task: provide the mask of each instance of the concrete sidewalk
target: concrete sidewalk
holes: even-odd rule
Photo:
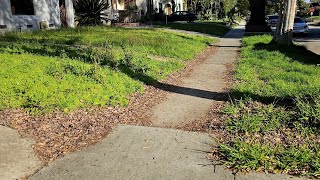
[[[66,180],[96,180],[107,179],[118,180],[135,179],[144,180],[163,179],[192,180],[196,179],[207,180],[224,180],[257,179],[261,180],[278,179],[292,179],[292,177],[284,175],[271,175],[252,173],[249,175],[233,174],[220,165],[214,166],[215,162],[211,162],[207,160],[205,151],[210,149],[210,144],[214,144],[211,137],[206,134],[176,130],[159,128],[132,126],[119,126],[116,130],[105,139],[96,145],[84,151],[73,153],[57,160],[34,175],[31,180]]]
[[[57,160],[34,175],[31,179],[37,180],[48,179],[73,179],[77,180],[82,179],[98,180],[103,179],[177,179],[225,180],[256,179],[262,180],[273,179],[299,179],[285,175],[278,175],[251,173],[249,175],[233,174],[222,166],[208,160],[206,151],[210,150],[212,144],[214,144],[213,138],[206,134],[161,128],[132,126],[118,126],[108,137],[96,145],[80,152],[75,152]],[[241,38],[244,32],[244,27],[241,26],[230,31],[227,35],[223,37],[218,45],[218,51],[207,59],[203,64],[196,68],[190,77],[185,79],[183,85],[186,89],[185,92],[169,94],[168,99],[153,109],[154,115],[154,122],[160,126],[167,123],[176,124],[184,123],[202,115],[212,104],[215,99],[214,94],[224,92],[224,85],[222,79],[226,70],[226,65],[230,63],[234,63],[237,59]]]
[[[170,93],[167,97],[166,101],[163,102],[154,107],[151,112],[153,124],[158,127],[167,127],[180,125],[189,123],[205,116],[212,105],[213,105],[214,101],[222,101],[221,97],[225,97],[228,92],[226,92],[227,84],[225,78],[228,74],[228,65],[235,63],[238,58],[241,43],[240,41],[244,34],[244,26],[239,26],[232,30],[220,39],[219,43],[214,45],[218,47],[217,52],[209,56],[203,63],[196,67],[194,69],[190,76],[182,80],[182,84],[173,91],[175,93]]]
[[[0,180],[15,180],[25,176],[33,174],[35,170],[36,170],[42,166],[41,162],[37,158],[34,153],[32,146],[35,142],[30,139],[22,138],[17,131],[4,126],[0,126]]]

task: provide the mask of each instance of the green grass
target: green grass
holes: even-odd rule
[[[15,108],[23,108],[33,113],[40,113],[58,110],[70,111],[79,108],[94,106],[119,105],[124,106],[128,105],[128,97],[135,92],[143,92],[143,84],[151,84],[184,67],[186,61],[191,59],[216,39],[179,34],[156,29],[132,29],[105,27],[84,27],[86,28],[52,30],[27,33],[10,33],[0,37],[0,110]]]
[[[320,21],[320,16],[314,16],[306,18],[307,21],[309,22],[316,21]]]
[[[228,133],[228,143],[221,144],[219,149],[223,156],[223,162],[235,171],[261,171],[275,173],[280,172],[284,173],[314,176],[320,176],[320,95],[320,70],[319,66],[320,56],[309,51],[303,47],[295,45],[288,47],[279,46],[271,41],[272,37],[267,35],[246,37],[243,40],[243,46],[241,50],[241,59],[236,68],[236,72],[235,77],[237,81],[232,90],[234,97],[241,100],[231,101],[225,108],[224,112],[228,117],[225,128]]]
[[[16,54],[0,53],[0,82],[1,86],[0,91],[0,105],[1,109],[12,108],[24,108],[33,112],[49,111],[57,109],[68,111],[78,108],[91,106],[118,105],[116,104],[125,105],[129,102],[127,98],[132,92],[142,92],[142,84],[132,79],[123,73],[113,71],[108,68],[98,67],[96,70],[94,65],[89,64],[79,61],[75,61],[70,59],[56,58],[27,54]]]
[[[303,47],[298,46],[284,47],[279,46],[273,43],[271,43],[272,37],[266,35],[264,36],[256,36],[245,38],[243,40],[243,46],[241,50],[241,57],[242,59],[237,68],[235,78],[240,81],[233,89],[234,93],[247,96],[254,98],[261,98],[273,100],[276,98],[291,98],[297,96],[305,96],[320,93],[320,68],[315,64],[320,64],[319,56],[307,50]]]
[[[221,149],[223,153],[227,154],[227,160],[226,164],[232,166],[236,169],[246,170],[247,171],[254,170],[267,172],[274,173],[289,173],[291,174],[316,176],[320,175],[320,170],[319,172],[320,164],[319,153],[320,147],[318,143],[307,144],[299,146],[285,146],[270,144],[263,142],[247,142],[244,139],[236,140],[230,146],[222,145]]]
[[[229,30],[229,28],[222,24],[224,23],[221,22],[197,22],[193,23],[169,23],[166,25],[161,26],[165,28],[176,29],[181,30],[192,31],[209,34],[217,36],[222,36],[228,32]]]

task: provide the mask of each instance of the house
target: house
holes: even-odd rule
[[[54,28],[64,26],[70,27],[74,27],[74,13],[73,4],[72,0],[0,0],[0,32],[13,31],[34,30],[44,28]]]
[[[183,0],[136,0],[136,5],[138,6],[139,10],[143,10],[143,12],[150,12],[161,13],[165,13],[168,15],[169,15],[176,11],[182,11],[183,9]]]
[[[146,14],[147,13],[163,13],[169,15],[176,11],[183,11],[183,0],[112,0],[111,3],[112,1],[111,11],[115,14],[122,14],[119,12],[122,12],[127,10],[127,5],[136,6],[138,9],[138,16],[141,17],[141,16]]]

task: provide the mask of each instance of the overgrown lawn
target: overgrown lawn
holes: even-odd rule
[[[304,47],[293,45],[289,47],[285,47],[274,44],[271,36],[264,35],[260,36],[245,37],[243,40],[243,46],[241,50],[241,59],[236,68],[236,72],[235,77],[237,82],[233,88],[233,95],[237,100],[232,100],[226,107],[224,112],[228,117],[225,128],[228,134],[227,142],[220,145],[219,150],[226,165],[227,165],[235,171],[251,171],[251,170],[275,173],[279,172],[293,174],[316,176],[320,175],[320,102],[320,67],[316,64],[320,64],[320,56],[309,51]]]
[[[92,106],[119,105],[124,106],[128,104],[128,97],[135,92],[143,93],[143,84],[152,84],[183,67],[186,61],[194,57],[216,39],[174,33],[156,29],[131,29],[107,27],[84,27],[86,28],[52,30],[27,33],[10,33],[0,37],[0,110],[15,108],[23,108],[33,113],[49,112],[53,110],[62,110],[67,111]]]

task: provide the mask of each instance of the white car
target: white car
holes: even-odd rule
[[[309,33],[309,29],[308,25],[303,19],[299,17],[295,17],[294,21],[294,25],[293,32],[297,34],[301,34],[301,33],[306,35],[307,34]]]
[[[308,25],[303,19],[299,17],[295,17],[294,21],[294,25],[293,32],[296,34],[302,34],[307,35],[309,31],[309,29]],[[272,31],[275,31],[276,29],[277,24],[278,20],[278,15],[270,15],[272,16],[268,16],[268,23]]]

